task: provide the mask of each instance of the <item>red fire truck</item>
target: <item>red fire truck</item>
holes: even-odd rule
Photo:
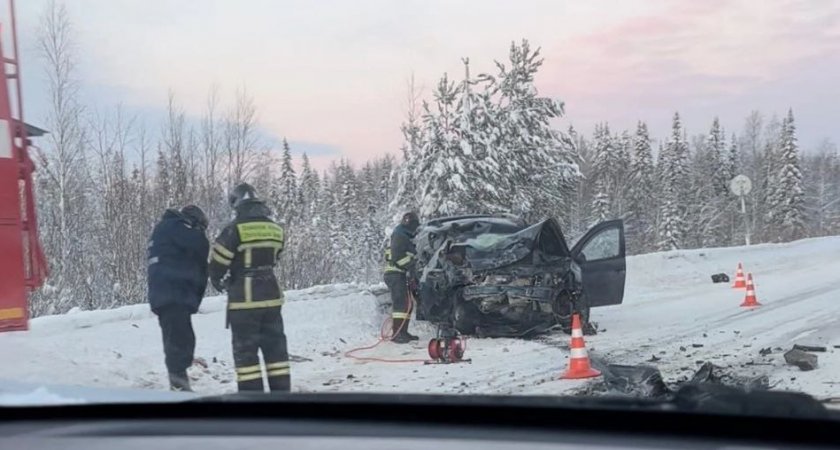
[[[47,275],[47,264],[39,241],[33,183],[34,165],[29,153],[33,148],[30,138],[42,135],[44,131],[25,124],[23,117],[19,56],[15,21],[14,0],[9,1],[10,22],[0,24],[0,59],[4,63],[0,78],[0,331],[27,330],[29,317],[28,300],[29,293],[42,285]],[[3,42],[4,33],[10,29],[10,42]],[[6,54],[7,49],[11,50],[12,56]]]

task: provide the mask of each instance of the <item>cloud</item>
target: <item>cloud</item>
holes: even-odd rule
[[[837,3],[781,0],[761,2],[718,0],[710,2],[673,2],[655,12],[630,18],[562,42],[547,45],[550,60],[538,80],[542,92],[557,96],[566,101],[568,115],[573,122],[591,127],[595,122],[609,120],[621,127],[632,127],[638,119],[657,121],[652,127],[654,134],[667,132],[669,119],[675,109],[685,113],[685,123],[702,133],[715,115],[728,117],[734,129],[751,109],[762,108],[782,112],[790,105],[799,105],[805,116],[837,117],[838,89],[825,84],[819,72],[836,72],[840,67],[840,7]],[[802,132],[827,133],[839,138],[838,132],[819,126]],[[808,140],[820,139],[826,135],[809,136]]]
[[[457,78],[462,72],[461,57],[469,56],[474,73],[493,70],[493,59],[504,60],[510,41],[525,38],[542,47],[546,62],[536,80],[539,92],[565,100],[569,119],[579,125],[607,119],[619,127],[633,126],[637,119],[661,120],[661,129],[652,123],[653,134],[664,128],[675,109],[685,113],[688,126],[705,127],[714,114],[733,115],[770,104],[799,104],[797,116],[838,116],[831,105],[840,104],[840,94],[830,84],[815,81],[820,72],[840,67],[840,3],[819,0],[589,1],[524,0],[517,2],[488,0],[480,3],[454,0],[376,0],[307,2],[303,0],[244,0],[240,3],[217,0],[75,0],[67,3],[80,37],[80,69],[86,85],[100,98],[138,108],[161,108],[171,87],[189,114],[201,116],[209,86],[219,84],[223,100],[230,101],[234,90],[244,85],[256,100],[261,128],[271,136],[288,136],[297,150],[329,157],[344,156],[358,162],[385,152],[398,152],[402,138],[398,129],[404,115],[405,79],[413,72],[419,85],[432,86],[444,71]],[[31,0],[21,7],[22,24],[36,29],[36,15],[47,0]],[[40,88],[25,71],[27,91]]]

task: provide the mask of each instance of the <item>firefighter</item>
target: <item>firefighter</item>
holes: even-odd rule
[[[197,312],[207,286],[209,242],[205,234],[208,222],[206,215],[199,207],[190,204],[179,211],[170,209],[165,211],[160,222],[155,226],[148,245],[148,297],[151,309],[158,317],[162,333],[165,359],[171,389],[178,391],[191,391],[186,371],[193,362],[196,341],[191,321],[191,315]]]
[[[258,351],[262,351],[270,391],[290,391],[291,383],[287,347],[282,315],[283,295],[274,272],[278,257],[284,246],[284,229],[270,219],[271,211],[256,195],[254,188],[245,182],[234,187],[229,199],[231,207],[235,210],[235,219],[222,230],[212,246],[210,261],[210,281],[219,292],[228,292],[228,324],[231,328],[233,354],[239,391],[265,391]]]
[[[408,300],[409,282],[414,280],[415,255],[416,251],[413,241],[414,236],[419,226],[419,218],[415,212],[408,212],[402,215],[400,224],[393,230],[390,239],[390,244],[385,252],[386,266],[384,272],[384,280],[390,291],[392,302],[392,342],[403,344],[418,340],[418,337],[409,333],[408,329],[410,321],[409,298]]]

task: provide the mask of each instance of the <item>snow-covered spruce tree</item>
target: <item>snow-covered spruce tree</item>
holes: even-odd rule
[[[595,222],[593,211],[594,191],[594,185],[590,181],[593,172],[592,165],[594,156],[591,142],[587,140],[583,134],[577,132],[571,125],[568,133],[575,146],[575,151],[578,155],[578,161],[580,173],[576,183],[575,192],[574,210],[570,217],[572,221],[571,225],[568,229],[568,234],[567,238],[571,241],[580,236]]]
[[[619,135],[611,135],[608,124],[604,123],[596,127],[594,142],[595,147],[590,182],[594,183],[595,189],[593,204],[593,209],[599,221],[624,217],[629,199],[627,189],[628,179],[630,172],[630,150],[632,146],[632,141],[626,132]]]
[[[473,205],[473,210],[464,212],[485,212],[490,213],[510,210],[504,204],[506,193],[514,187],[506,184],[503,175],[503,162],[499,144],[501,131],[499,125],[498,109],[494,103],[486,86],[487,78],[483,76],[473,79],[470,74],[468,58],[464,58],[465,76],[458,88],[455,121],[455,128],[462,155],[467,163],[464,167],[464,178],[467,182],[465,187],[467,200]]]
[[[803,171],[803,183],[805,187],[805,209],[808,236],[823,236],[837,233],[837,225],[840,218],[840,179],[840,159],[838,159],[837,149],[834,144],[827,140],[821,143],[815,153],[811,155],[805,154],[801,155]]]
[[[655,171],[650,139],[647,125],[639,120],[633,142],[633,153],[627,192],[628,197],[627,242],[629,252],[635,254],[653,250],[653,240],[655,232],[656,204],[654,199],[655,195]]]
[[[729,192],[729,182],[733,176],[733,166],[730,160],[731,154],[726,151],[725,135],[716,116],[707,135],[695,145],[691,180],[692,186],[691,190],[692,198],[689,215],[692,219],[689,224],[692,228],[692,246],[707,247],[726,245],[731,240],[732,236],[728,221],[730,215],[729,211],[737,207],[735,199]]]
[[[333,182],[334,212],[332,225],[333,229],[335,255],[338,265],[336,274],[338,280],[356,281],[360,278],[357,270],[360,265],[359,251],[361,239],[360,229],[358,225],[360,216],[364,213],[359,210],[358,189],[356,176],[350,164],[346,159],[342,159],[336,168]]]
[[[471,161],[464,152],[456,126],[457,89],[445,74],[433,92],[435,104],[434,108],[424,102],[422,144],[418,177],[420,193],[420,214],[424,217],[459,214],[467,211],[471,201],[469,184],[476,181],[467,178],[467,168]]]
[[[715,116],[707,140],[707,147],[708,157],[711,161],[709,166],[713,169],[712,174],[712,178],[714,189],[716,196],[721,197],[725,196],[728,189],[729,182],[734,175],[731,172],[731,167],[727,160],[725,137],[723,129],[720,125],[719,118]]]
[[[298,196],[302,205],[300,213],[310,220],[317,209],[319,185],[320,184],[317,171],[313,170],[308,155],[305,153],[302,154],[301,173]]]
[[[632,160],[631,155],[633,148],[633,139],[628,131],[624,130],[620,135],[615,136],[615,140],[618,153],[617,159],[618,165],[615,175],[614,183],[615,187],[614,194],[616,201],[614,216],[622,218],[626,217],[629,198],[628,186],[630,179]]]
[[[778,186],[774,191],[770,200],[770,207],[772,211],[773,228],[777,233],[777,240],[788,241],[801,238],[805,236],[804,211],[804,193],[802,175],[799,160],[799,152],[792,109],[791,108],[783,121],[779,145],[779,171],[777,176]]]
[[[407,107],[406,121],[399,127],[405,141],[401,147],[402,159],[399,169],[391,174],[396,191],[388,206],[389,213],[395,217],[408,210],[417,210],[421,202],[418,175],[421,161],[423,144],[422,121],[422,107],[419,100],[419,96],[412,75],[408,84]]]
[[[406,137],[407,159],[401,168],[397,192],[393,204],[404,207],[415,203],[424,217],[473,212],[516,212],[531,220],[550,215],[557,216],[563,221],[569,221],[579,171],[575,147],[568,136],[552,128],[551,121],[563,115],[563,103],[539,96],[533,84],[533,77],[542,62],[537,51],[532,51],[526,40],[520,45],[512,44],[508,64],[497,63],[498,75],[483,74],[472,80],[468,74],[458,87],[445,76],[434,91],[434,106],[424,103],[421,129],[418,137],[403,128]],[[410,148],[420,148],[416,154],[411,154]]]
[[[688,178],[689,188],[687,196],[683,200],[686,210],[687,225],[684,243],[684,248],[713,247],[719,233],[719,197],[716,183],[720,162],[712,145],[709,135],[698,135],[693,137],[691,146]]]
[[[687,145],[683,137],[683,131],[679,115],[675,113],[673,120],[672,131],[671,135],[660,158],[662,183],[663,187],[661,194],[660,242],[659,246],[661,250],[666,250],[683,248],[686,234],[686,208],[685,201],[688,191]]]
[[[590,181],[595,186],[593,202],[593,211],[598,221],[603,221],[613,217],[614,207],[616,200],[614,196],[615,189],[614,185],[618,164],[615,142],[611,134],[607,123],[596,125],[594,137],[594,144],[595,148]]]
[[[293,250],[280,258],[286,258],[290,255],[295,255],[297,270],[285,280],[288,288],[300,288],[327,282],[332,279],[332,274],[327,272],[333,259],[324,257],[324,245],[313,245],[313,243],[327,243],[332,246],[331,230],[325,215],[327,210],[322,204],[327,195],[321,191],[321,182],[317,171],[312,169],[308,156],[304,153],[302,162],[299,197],[302,199],[301,218],[297,226],[287,232],[286,245]]]
[[[362,211],[359,220],[360,248],[360,258],[363,264],[358,269],[362,276],[361,281],[370,281],[378,278],[381,270],[382,252],[382,244],[384,240],[384,228],[381,222],[383,218],[379,213],[385,205],[379,201],[379,191],[381,184],[373,164],[368,162],[362,169],[359,175],[359,207]]]
[[[564,104],[560,101],[539,95],[534,83],[534,77],[543,62],[539,49],[533,50],[526,39],[519,44],[511,43],[508,66],[496,61],[498,72],[494,77],[486,76],[491,94],[497,99],[500,159],[506,162],[500,168],[505,171],[502,179],[515,188],[509,192],[510,200],[507,206],[527,219],[534,220],[548,216],[555,216],[567,229],[577,179],[580,175],[575,147],[569,136],[553,127],[551,122],[564,115]]]
[[[284,137],[282,147],[283,147],[280,164],[279,173],[275,180],[273,189],[274,195],[273,201],[276,218],[287,225],[293,224],[300,215],[300,206],[298,203],[298,193],[296,173],[293,165],[290,147],[286,139]]]
[[[757,177],[754,181],[754,186],[756,191],[756,197],[754,205],[755,213],[755,223],[753,228],[757,233],[757,242],[777,242],[779,238],[779,229],[775,226],[778,222],[775,216],[776,212],[773,204],[779,185],[778,176],[781,170],[780,141],[783,125],[775,114],[766,124],[761,142],[763,149],[754,163]]]
[[[727,194],[729,202],[725,213],[725,229],[728,237],[723,241],[722,245],[740,245],[744,243],[743,237],[744,231],[744,218],[742,213],[739,199],[734,196],[728,189]],[[731,139],[725,163],[727,174],[730,180],[741,173],[742,161],[742,157],[739,143],[735,134],[733,132]],[[745,199],[745,207],[747,205],[746,198]]]
[[[730,177],[729,181],[740,173],[742,161],[739,144],[734,132],[731,137],[726,162],[726,169]]]

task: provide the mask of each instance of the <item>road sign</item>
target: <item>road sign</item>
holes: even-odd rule
[[[730,182],[730,189],[732,193],[739,197],[747,195],[751,190],[752,186],[751,181],[747,176],[741,174],[733,178]]]
[[[741,211],[744,221],[745,242],[748,247],[750,244],[750,232],[749,221],[747,216],[745,196],[750,193],[752,186],[751,181],[747,176],[740,174],[731,179],[729,186],[732,193],[739,197],[741,205]]]

